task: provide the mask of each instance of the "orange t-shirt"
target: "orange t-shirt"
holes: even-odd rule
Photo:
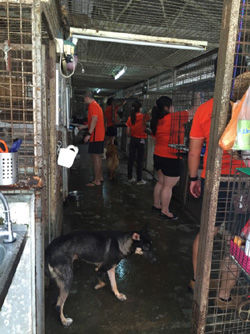
[[[99,104],[95,101],[94,101],[88,105],[88,128],[90,128],[91,121],[93,116],[97,116],[97,121],[96,126],[90,138],[90,142],[103,141],[104,141],[105,133],[104,122],[103,111]]]
[[[135,124],[132,124],[130,115],[126,123],[127,127],[129,127],[131,130],[131,137],[146,139],[147,138],[147,134],[145,132],[145,122],[147,122],[150,118],[151,117],[147,114],[143,114],[139,112],[137,113],[136,114],[136,119]]]
[[[206,143],[206,149],[204,157],[203,169],[200,177],[205,178],[206,169],[208,153],[209,139],[212,113],[213,109],[213,98],[198,107],[197,111],[195,113],[190,134],[190,139],[204,139]],[[243,166],[243,162],[240,160],[232,159],[231,155],[227,151],[223,151],[221,170],[222,175],[231,175],[235,173],[235,169]]]
[[[107,127],[109,127],[114,126],[116,121],[117,121],[117,116],[118,108],[119,108],[118,106],[114,107],[114,120],[113,117],[113,106],[111,105],[109,106],[107,106],[105,110],[105,115],[107,122]]]
[[[178,150],[174,148],[169,147],[169,144],[184,144],[184,133],[185,131],[184,124],[188,122],[188,111],[181,111],[179,112],[175,112],[165,115],[162,119],[158,120],[157,128],[155,136],[155,145],[154,154],[161,157],[165,157],[175,159],[179,158],[177,156]]]

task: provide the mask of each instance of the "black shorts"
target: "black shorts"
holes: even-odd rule
[[[159,155],[154,155],[154,167],[156,171],[161,170],[162,172],[165,176],[174,177],[179,177],[180,175],[180,161],[179,159],[175,159],[163,157],[157,156]]]
[[[117,128],[114,126],[109,126],[111,127],[107,127],[106,135],[109,137],[116,137],[117,135]]]
[[[89,142],[88,151],[88,153],[93,154],[103,154],[104,152],[104,141],[98,141],[94,142]]]

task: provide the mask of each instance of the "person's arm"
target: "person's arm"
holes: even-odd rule
[[[84,139],[85,144],[87,142],[88,142],[96,126],[98,119],[98,117],[96,116],[92,116],[91,123],[89,129],[88,134]]]
[[[193,119],[195,112],[200,105],[201,103],[201,94],[200,92],[196,92],[194,95],[194,98],[193,105],[188,111],[187,109],[188,113],[188,119],[189,121]]]
[[[129,138],[131,135],[131,124],[132,126],[131,121],[130,115],[126,123],[127,128],[126,129],[126,133]]]
[[[189,174],[190,178],[198,178],[198,171],[199,166],[200,162],[200,156],[204,141],[204,138],[190,138],[189,150],[188,159],[188,164]],[[201,190],[200,181],[199,179],[195,180],[190,182],[190,191],[192,195],[197,199],[200,195]]]
[[[79,131],[80,130],[88,128],[88,125],[87,124],[83,124],[85,125],[78,126]]]

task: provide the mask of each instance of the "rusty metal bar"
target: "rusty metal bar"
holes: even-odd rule
[[[35,176],[42,177],[43,159],[43,152],[42,145],[43,141],[42,132],[42,86],[42,42],[41,19],[42,21],[41,12],[41,0],[34,0],[32,6],[32,50],[33,72],[33,99],[34,135],[34,168]],[[35,281],[36,311],[36,334],[41,334],[45,332],[44,325],[45,327],[44,296],[44,237],[41,213],[41,194],[36,193],[35,199],[36,221],[34,229],[35,229],[35,260],[36,264]]]
[[[50,187],[49,194],[49,241],[56,237],[55,228],[56,224],[57,210],[57,182],[58,184],[57,175],[57,146],[56,148],[57,141],[56,118],[56,112],[55,108],[56,104],[56,97],[54,92],[56,92],[56,47],[54,41],[49,41],[49,54],[51,62],[51,73],[49,98],[50,102],[50,113],[49,118],[50,126],[50,131],[49,135],[50,139],[49,154],[49,189]]]
[[[11,49],[14,50],[19,50],[17,51],[22,50],[31,51],[32,49],[32,45],[28,44],[23,44],[22,42],[20,46],[20,44],[13,44],[15,43],[11,44]],[[4,43],[0,43],[0,48],[3,49],[4,45]],[[21,35],[26,34],[28,33],[23,33],[22,31]],[[28,61],[28,59],[25,60]],[[11,58],[14,59],[16,58]],[[21,24],[21,21],[20,22]]]
[[[197,273],[197,282],[194,295],[193,316],[193,326],[192,333],[202,334],[205,330],[210,276],[213,245],[214,233],[214,226],[216,217],[218,193],[220,178],[222,151],[217,144],[225,126],[227,119],[233,68],[233,63],[234,57],[240,5],[240,0],[224,0],[224,6],[220,39],[220,45],[218,59],[218,67],[215,88],[213,112],[211,126],[208,158],[206,174],[206,180],[202,211]]]
[[[42,71],[41,38],[41,15],[40,0],[34,0],[32,8],[32,53],[33,75],[33,99],[34,121],[34,139],[35,149],[34,153],[35,159],[35,175],[40,176],[43,164],[42,163],[42,130],[41,112],[42,108],[41,95],[41,75]]]

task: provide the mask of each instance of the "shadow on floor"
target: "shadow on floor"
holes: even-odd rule
[[[191,258],[192,242],[197,230],[193,223],[186,218],[183,212],[174,204],[174,212],[181,218],[176,222],[162,221],[157,214],[151,213],[153,181],[149,179],[148,184],[141,186],[127,184],[125,164],[121,166],[116,181],[105,181],[102,187],[86,188],[85,183],[89,181],[88,164],[85,152],[82,147],[81,159],[78,163],[78,168],[72,170],[70,177],[70,189],[81,191],[81,195],[78,201],[68,199],[64,209],[64,233],[79,229],[92,230],[129,230],[140,229],[148,223],[158,261],[154,264],[150,264],[145,258],[135,255],[121,262],[117,269],[117,281],[119,290],[127,295],[128,300],[124,302],[118,301],[113,295],[108,285],[102,289],[95,292],[96,276],[93,266],[78,262],[74,264],[74,280],[69,297],[65,305],[65,314],[73,318],[74,322],[70,328],[63,328],[58,319],[55,307],[57,291],[52,283],[46,293],[46,334],[59,333],[82,334],[153,334],[161,333],[172,334],[186,334],[190,332],[192,296],[187,290],[187,284],[192,275]]]

